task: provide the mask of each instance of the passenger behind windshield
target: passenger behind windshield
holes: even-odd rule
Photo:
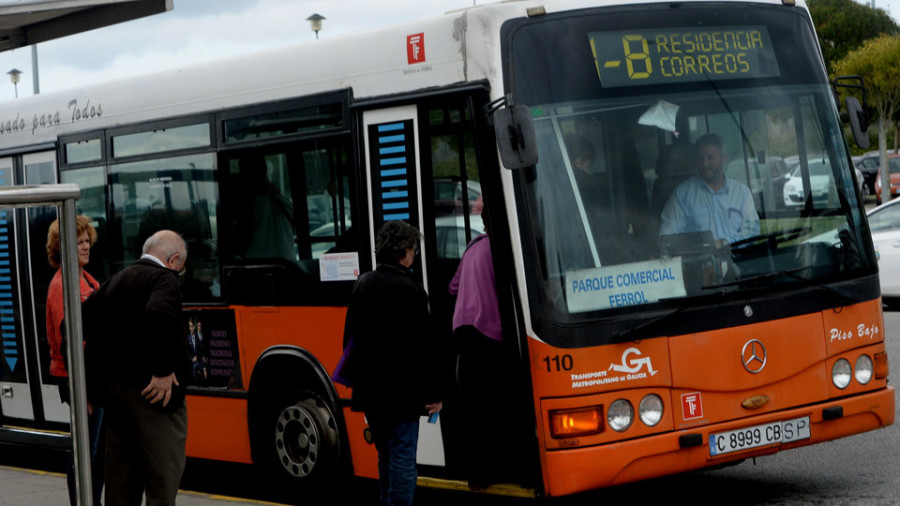
[[[577,190],[588,222],[599,257],[604,265],[613,259],[622,256],[617,254],[617,248],[621,248],[621,244],[609,240],[615,232],[614,223],[610,218],[612,210],[610,198],[610,188],[605,174],[593,171],[593,166],[597,154],[594,146],[585,136],[578,134],[568,134],[565,139],[567,149]]]
[[[581,135],[575,134],[568,134],[565,140],[569,156],[573,169],[573,173],[577,184],[584,198],[591,197],[597,197],[601,195],[605,192],[605,183],[600,176],[591,172],[591,166],[596,156],[596,151],[593,145],[588,139]]]
[[[760,227],[759,219],[750,190],[745,184],[725,176],[724,169],[727,158],[721,138],[715,134],[706,134],[697,140],[698,159],[693,162],[697,164],[698,173],[678,186],[664,207],[661,217],[660,236],[692,232],[711,231],[718,248],[758,235]]]

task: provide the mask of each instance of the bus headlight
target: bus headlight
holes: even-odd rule
[[[652,427],[658,424],[662,418],[663,410],[663,403],[661,398],[655,394],[649,394],[642,399],[639,406],[639,415],[642,422],[647,426]]]
[[[861,385],[865,385],[872,379],[874,367],[872,359],[867,355],[861,355],[856,361],[854,370],[856,379]]]
[[[846,388],[850,383],[852,375],[852,370],[849,361],[843,358],[841,358],[835,362],[832,371],[832,379],[833,383],[837,388],[842,389]]]
[[[631,403],[624,399],[618,399],[609,406],[607,413],[607,421],[609,426],[616,431],[621,432],[625,431],[632,425],[634,412]]]

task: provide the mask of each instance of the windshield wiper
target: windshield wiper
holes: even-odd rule
[[[709,285],[702,286],[703,290],[711,289],[715,289],[748,284],[783,276],[805,281],[807,279],[796,275],[795,273],[812,268],[810,266],[788,269],[776,272],[768,272],[753,276],[735,279],[731,281]]]
[[[776,272],[770,272],[726,282],[702,287],[704,290],[724,288],[732,286],[739,286],[754,283],[779,277],[787,277],[802,282],[807,286],[817,287],[822,290],[830,292],[852,302],[861,302],[860,297],[846,290],[836,287],[822,284],[813,280],[797,275],[796,272],[807,270],[812,268],[812,266],[805,266],[796,268],[783,270]]]
[[[657,316],[647,320],[642,323],[635,326],[624,329],[612,335],[610,339],[614,342],[621,342],[633,340],[633,336],[641,330],[650,326],[666,320],[680,313],[686,309],[689,305],[684,305]]]
[[[635,337],[640,331],[652,326],[657,325],[672,318],[690,308],[695,308],[699,305],[706,304],[713,304],[721,301],[726,292],[723,290],[713,292],[696,294],[689,297],[680,297],[662,298],[658,300],[658,303],[676,307],[634,326],[619,331],[615,333],[610,337],[613,342],[620,342],[641,339],[641,336]]]
[[[762,234],[734,242],[730,246],[732,251],[740,252],[751,249],[755,246],[767,245],[769,249],[776,249],[778,244],[792,240],[811,232],[811,227],[797,227],[795,228],[781,230],[766,234]]]

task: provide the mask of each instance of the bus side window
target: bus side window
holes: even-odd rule
[[[301,251],[301,260],[318,260],[322,254],[357,251],[357,242],[355,233],[351,230],[353,213],[351,208],[350,183],[348,175],[349,169],[346,149],[339,144],[326,141],[313,141],[303,147],[301,155],[303,162],[308,218],[308,254],[305,248]]]
[[[106,227],[107,252],[114,255],[111,272],[116,272],[139,258],[144,241],[156,231],[166,228],[180,232],[187,244],[189,256],[182,288],[186,302],[199,302],[221,297],[221,291],[217,256],[218,244],[216,205],[216,187],[213,154],[203,153],[109,165],[108,183],[113,213]]]
[[[232,221],[235,253],[237,257],[247,260],[280,258],[291,261],[298,259],[294,237],[295,217],[285,154],[273,154],[249,153],[230,161],[230,171],[232,175],[232,190],[234,198],[231,202],[240,205],[235,209]],[[236,195],[239,191],[243,196]]]
[[[342,138],[303,140],[244,150],[222,162],[227,169],[222,181],[222,205],[227,243],[223,245],[223,260],[225,264],[225,297],[234,302],[250,304],[337,304],[345,302],[352,284],[321,280],[319,258],[326,253],[357,251],[356,235],[352,230],[351,189],[346,141]]]

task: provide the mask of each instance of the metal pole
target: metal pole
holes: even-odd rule
[[[64,295],[65,320],[69,360],[68,369],[69,373],[70,403],[72,426],[72,436],[78,504],[86,506],[93,504],[91,485],[91,466],[86,388],[85,381],[80,289],[80,272],[77,252],[76,217],[75,202],[72,198],[62,202],[60,220],[61,258]]]
[[[32,71],[33,79],[33,94],[36,95],[40,94],[38,56],[37,45],[33,44],[31,47]]]

